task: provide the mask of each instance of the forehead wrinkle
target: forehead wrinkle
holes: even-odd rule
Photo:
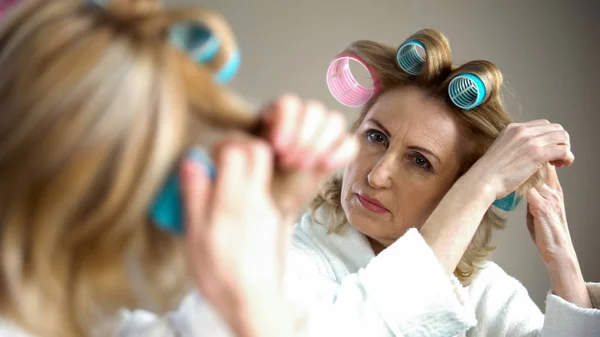
[[[402,145],[406,143],[409,133],[410,128],[406,125],[410,123],[399,123],[399,125],[393,130],[389,130],[392,134],[392,141],[390,145],[395,148],[397,146],[393,146],[393,144],[396,144],[401,147]]]
[[[433,152],[439,157],[442,152],[443,152],[441,143],[435,138],[434,137],[424,133],[415,137],[418,139],[420,138],[425,139],[425,143],[432,146],[421,146],[427,148]]]

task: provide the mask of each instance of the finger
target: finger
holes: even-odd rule
[[[327,119],[327,121],[316,138],[316,144],[314,156],[317,162],[322,162],[327,158],[334,149],[335,145],[339,140],[340,144],[346,134],[346,121],[343,115],[338,112],[333,112]]]
[[[558,177],[556,169],[554,166],[548,163],[547,165],[546,163],[546,184],[551,188],[555,190],[560,191],[562,190]]]
[[[531,135],[539,135],[560,131],[564,131],[564,128],[559,124],[553,123],[549,123],[545,124],[541,123],[542,124],[537,124],[529,126],[528,129],[528,133]]]
[[[528,210],[534,217],[538,213],[537,210],[539,210],[542,206],[544,199],[540,193],[537,188],[531,188],[528,192],[526,197],[528,205]]]
[[[536,140],[543,146],[554,145],[565,145],[570,147],[570,136],[568,132],[564,130],[555,130],[549,132],[540,134],[536,136]]]
[[[286,94],[275,101],[269,106],[265,112],[265,119],[270,128],[267,139],[272,142],[276,150],[281,152],[285,150],[292,140],[294,135],[301,107],[301,101],[297,96],[290,94]]]
[[[242,190],[247,186],[246,182],[249,175],[248,164],[249,160],[243,144],[235,140],[228,140],[218,147],[217,157],[219,170],[215,185],[214,203],[215,207],[212,211],[216,214],[222,211],[228,211],[229,208],[236,204],[236,196],[243,195]]]
[[[539,158],[540,162],[554,162],[560,165],[565,166],[570,166],[573,162],[575,158],[569,147],[565,145],[555,145],[541,148],[539,152]]]
[[[304,111],[300,114],[300,118],[298,122],[299,131],[295,140],[293,140],[291,146],[283,157],[284,165],[288,166],[297,165],[301,163],[309,161],[311,157],[309,155],[311,147],[314,147],[314,138],[322,124],[325,117],[325,109],[323,105],[317,102],[312,101],[305,104]]]
[[[544,183],[541,186],[537,187],[538,194],[543,199],[538,201],[538,205],[534,210],[535,217],[553,219],[549,224],[556,227],[567,228],[567,224],[564,212],[564,203],[562,198],[562,194]]]
[[[221,145],[223,147],[237,147],[243,150],[246,161],[246,165],[237,168],[245,172],[246,177],[249,177],[254,174],[253,170],[257,167],[253,162],[254,158],[254,153],[257,147],[272,152],[272,146],[268,143],[262,138],[257,137],[242,133],[235,133],[228,137]]]
[[[540,196],[545,200],[553,200],[553,195],[554,197],[555,190],[551,189],[552,188],[545,183],[544,183],[537,187],[536,188],[536,189]]]
[[[534,188],[530,188],[527,192],[527,203],[530,207],[530,211],[539,207],[543,201],[544,199],[540,193],[537,188],[533,187]]]
[[[299,145],[303,146],[310,143],[314,136],[321,127],[324,121],[325,117],[325,107],[321,103],[310,101],[305,106],[305,112],[303,118],[301,121],[301,129],[299,134],[298,141]]]
[[[211,182],[212,170],[214,170],[212,162],[205,151],[198,149],[192,149],[180,167],[180,188],[182,195],[182,200],[187,237],[194,237],[203,225],[207,224],[207,211],[210,207]]]
[[[253,140],[247,144],[249,155],[249,159],[248,164],[250,168],[249,172],[248,181],[250,183],[264,191],[270,191],[271,182],[273,173],[273,152],[267,143],[259,140]]]
[[[527,207],[527,209],[526,222],[528,230],[533,241],[535,241],[535,235],[534,218],[531,212],[530,208],[530,204],[528,202]]]
[[[568,167],[572,165],[574,161],[574,158],[572,158],[566,161],[564,160],[551,160],[550,163],[554,166],[561,168]]]
[[[325,169],[329,171],[338,169],[344,165],[350,160],[355,157],[358,150],[358,142],[354,136],[349,135],[343,138],[342,142],[332,154],[325,164]]]
[[[521,123],[515,123],[515,124],[527,126],[532,126],[547,125],[551,123],[546,119],[536,119],[538,120],[533,120]]]

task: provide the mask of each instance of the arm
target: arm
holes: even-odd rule
[[[476,333],[472,336],[525,337],[573,337],[600,336],[600,310],[580,308],[553,294],[549,293],[546,299],[546,313],[545,317],[529,296],[527,291],[520,282],[506,274],[500,267],[489,261],[472,285],[471,296],[480,299],[476,306],[478,324]],[[600,287],[594,284],[589,284],[590,293],[597,291]],[[596,286],[597,290],[593,290]]]
[[[527,196],[528,205],[527,218],[528,228],[544,262],[547,266],[552,288],[546,299],[546,316],[543,317],[528,295],[523,286],[517,281],[503,272],[498,266],[491,264],[477,277],[475,290],[483,292],[475,296],[483,299],[478,306],[479,329],[492,329],[482,335],[515,337],[538,336],[547,337],[570,336],[574,337],[593,336],[600,336],[600,310],[597,309],[600,295],[600,286],[596,284],[585,284],[568,230],[562,192],[555,168],[547,164],[545,184],[530,190]]]
[[[397,311],[393,309],[388,321],[373,304],[376,294],[364,293],[366,271],[348,276],[339,284],[316,271],[314,267],[305,266],[307,273],[302,277],[293,272],[290,276],[298,278],[290,283],[297,298],[303,298],[303,302],[313,302],[305,321],[306,329],[300,336],[338,336],[351,335],[380,337],[385,336],[451,336],[450,327],[441,328],[435,325],[429,325],[430,330],[394,334],[387,324],[398,325],[428,321],[435,317],[448,317],[454,309],[448,307],[432,312],[429,318],[423,313],[402,313],[403,309],[414,309],[410,304],[416,302],[435,307],[437,302],[456,303],[456,293],[463,291],[454,283],[454,294],[447,290],[437,300],[434,293],[419,299],[414,299],[419,293],[406,297],[404,301],[396,302]],[[600,309],[581,309],[552,294],[548,294],[545,318],[531,299],[526,290],[518,281],[507,275],[497,266],[492,264],[481,275],[472,295],[484,299],[477,306],[478,336],[535,337],[600,336]],[[200,336],[221,337],[233,337],[231,331],[203,298],[195,291],[187,295],[178,310],[162,317],[145,311],[123,311],[121,315],[122,323],[117,337],[169,337],[173,336],[192,337]],[[600,300],[600,283],[592,283],[588,286],[589,294]],[[318,295],[314,295],[314,286],[321,290]],[[396,300],[396,296],[388,296],[390,303]],[[448,295],[455,298],[446,299]],[[462,323],[455,322],[457,327]]]
[[[345,164],[356,153],[356,141],[345,130],[345,120],[338,114],[328,111],[318,103],[304,103],[292,95],[273,102],[263,114],[265,136],[270,143],[237,134],[217,147],[217,177],[211,178],[204,166],[211,161],[201,154],[191,156],[201,163],[184,162],[181,171],[186,227],[185,240],[192,276],[203,295],[237,337],[289,336],[294,333],[293,319],[284,298],[283,278],[293,218],[324,178]],[[173,316],[187,323],[169,325],[176,328],[178,337],[211,336],[215,333],[206,330],[206,325],[197,325],[198,317],[205,315],[192,297],[191,304]],[[276,184],[274,180],[274,156],[278,156],[277,167],[287,172],[304,172],[309,179],[294,182],[288,188],[285,209],[280,209],[270,193]],[[278,195],[277,201],[281,202],[282,195]],[[311,192],[306,195],[298,191]],[[188,327],[181,331],[180,326]]]
[[[495,200],[503,197],[516,190],[546,163],[552,162],[562,166],[569,166],[574,158],[571,152],[567,133],[558,124],[551,124],[547,121],[532,121],[520,124],[514,123],[506,127],[487,151],[451,188],[420,229],[423,236],[448,274],[453,273],[487,210]]]
[[[296,234],[289,264],[289,270],[286,280],[287,292],[293,302],[303,307],[307,314],[305,322],[307,336],[342,336],[346,335],[383,337],[388,336],[400,336],[404,337],[421,336],[441,337],[453,336],[465,331],[476,323],[473,315],[473,311],[465,300],[465,291],[455,278],[447,276],[428,246],[416,230],[412,229],[373,259],[366,267],[353,274],[335,276],[331,270],[331,262],[322,250],[328,248],[317,246],[306,233]]]
[[[546,180],[543,185],[530,190],[527,196],[528,205],[527,218],[527,225],[533,239],[548,270],[552,289],[547,299],[546,319],[543,330],[543,336],[600,336],[600,310],[597,309],[599,293],[598,285],[585,283],[578,261],[576,252],[570,237],[567,220],[562,189],[554,166],[546,165]]]
[[[495,192],[487,185],[481,184],[481,180],[467,173],[457,181],[441,201],[420,230],[423,237],[431,248],[448,275],[453,273],[472,239],[485,213],[493,202],[496,196]]]
[[[575,337],[600,336],[600,308],[597,302],[592,303],[594,308],[582,308],[556,295],[549,293],[546,302],[546,315],[542,332],[542,337],[548,337],[571,336]],[[588,283],[585,287],[591,298],[600,299],[600,283]]]

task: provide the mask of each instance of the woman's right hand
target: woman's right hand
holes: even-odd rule
[[[505,128],[487,151],[472,167],[467,174],[472,177],[472,181],[485,184],[490,188],[496,199],[500,199],[514,191],[548,162],[558,167],[570,166],[574,160],[574,156],[571,150],[569,135],[561,125],[551,123],[546,120],[536,120],[525,123],[512,123]]]
[[[487,151],[451,188],[421,228],[421,234],[449,275],[453,273],[472,239],[485,213],[493,202],[504,197],[514,191],[531,177],[536,172],[549,162],[559,167],[568,166],[573,162],[574,157],[570,149],[569,134],[559,125],[543,120],[538,120],[525,123],[513,123],[506,127]]]
[[[191,272],[200,291],[238,337],[286,335],[289,326],[282,294],[283,258],[282,249],[287,241],[289,225],[280,225],[281,218],[270,195],[270,185],[273,163],[273,154],[266,142],[246,137],[238,139],[229,139],[219,146],[216,152],[216,178],[212,181],[209,172],[213,166],[205,153],[194,149],[181,166],[181,185],[186,213],[186,245]],[[270,312],[269,319],[263,318],[265,312]]]
[[[216,151],[216,177],[212,181],[204,164],[208,159],[202,152],[196,152],[182,164],[181,185],[186,217],[186,243],[191,271],[200,290],[238,337],[255,336],[289,336],[293,327],[286,306],[283,288],[283,275],[291,231],[291,222],[295,220],[276,206],[272,196],[272,179],[275,155],[279,157],[286,168],[304,171],[315,178],[300,186],[292,186],[290,192],[296,199],[290,212],[297,214],[306,201],[313,196],[321,179],[339,169],[356,154],[357,143],[348,132],[343,118],[315,103],[304,103],[295,97],[288,96],[271,103],[265,114],[268,128],[267,141],[247,136],[239,136],[227,139]],[[286,141],[278,143],[283,135]]]

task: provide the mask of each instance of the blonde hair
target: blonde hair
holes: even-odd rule
[[[0,30],[0,226],[0,313],[35,335],[69,337],[86,335],[103,317],[122,307],[141,307],[156,311],[168,310],[179,300],[189,285],[180,240],[158,229],[147,219],[147,210],[154,196],[187,148],[198,136],[193,126],[204,123],[225,127],[251,129],[256,121],[242,100],[213,82],[214,71],[222,66],[236,47],[230,28],[217,13],[198,8],[164,9],[152,0],[115,0],[103,8],[78,0],[30,0],[21,4],[5,17]],[[181,22],[199,23],[211,29],[223,43],[219,55],[208,64],[199,66],[187,55],[167,42],[167,32],[172,25]]]
[[[352,43],[339,55],[354,55],[364,62],[374,76],[379,91],[362,107],[361,114],[353,126],[353,132],[360,125],[368,112],[382,94],[400,86],[415,86],[425,91],[432,97],[442,102],[457,116],[465,131],[462,164],[458,177],[465,173],[486,151],[503,129],[512,121],[508,113],[504,110],[500,97],[503,79],[501,73],[493,63],[486,61],[472,61],[455,68],[452,64],[449,42],[441,32],[433,29],[424,29],[409,37],[406,41],[418,41],[424,45],[426,52],[426,62],[420,73],[416,76],[403,71],[396,62],[396,49],[376,42],[363,40]],[[506,221],[491,208],[485,214],[475,235],[455,271],[455,275],[466,285],[472,280],[489,252],[495,248],[491,246],[492,230],[504,228]],[[320,208],[328,211],[320,213],[328,215],[322,224],[328,226],[330,233],[336,233],[348,223],[341,205],[341,190],[343,177],[335,175],[323,185],[311,203],[310,208],[314,219],[318,221],[317,212]],[[485,101],[479,106],[471,110],[463,110],[453,105],[447,93],[450,82],[456,75],[470,73],[479,77],[485,83],[487,94]],[[539,171],[525,184],[518,189],[518,196],[522,193],[542,179]]]

